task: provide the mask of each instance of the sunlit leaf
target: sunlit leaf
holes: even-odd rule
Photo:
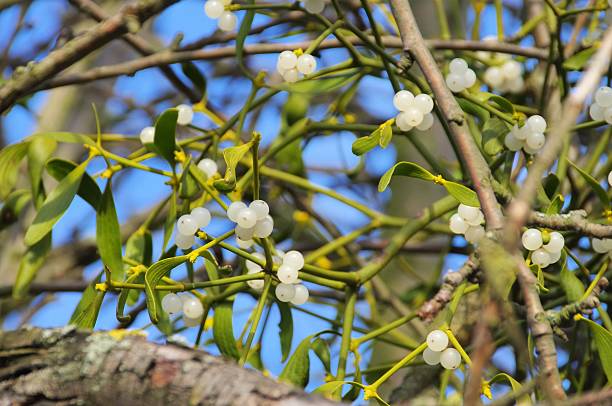
[[[13,290],[13,297],[18,298],[22,298],[27,294],[30,285],[35,278],[38,271],[44,263],[47,255],[51,248],[52,236],[51,231],[43,237],[43,238],[33,245],[28,247],[21,258],[19,267]]]
[[[313,336],[308,336],[300,343],[290,358],[279,376],[280,381],[292,384],[296,386],[304,388],[308,383],[309,379],[310,367],[309,351],[311,346],[310,342]]]
[[[224,302],[217,305],[215,308],[213,320],[213,336],[216,344],[220,351],[224,356],[238,360],[240,356],[233,331],[233,302]]]
[[[594,338],[598,351],[600,360],[605,374],[609,383],[612,383],[612,334],[602,326],[586,318],[582,317],[579,319],[587,323],[588,323]]]
[[[0,150],[0,201],[3,201],[10,193],[13,189],[17,180],[17,177],[20,163],[27,153],[29,146],[29,142],[21,142],[16,144],[10,145]]]
[[[610,206],[610,199],[605,189],[600,185],[598,181],[589,174],[572,162],[568,160],[569,164],[578,172],[589,185],[598,197],[602,204],[606,208]]]
[[[474,191],[470,189],[465,186],[455,182],[449,181],[444,181],[443,185],[450,195],[454,197],[458,201],[463,204],[474,207],[480,207],[480,203],[477,195]]]
[[[281,348],[281,353],[282,357],[281,362],[285,361],[289,355],[291,349],[293,334],[293,319],[290,306],[284,302],[276,301],[280,314],[279,329],[279,333]]]
[[[163,112],[158,118],[155,124],[155,131],[154,142],[155,150],[172,166],[174,166],[175,160],[174,153],[176,149],[176,126],[178,114],[178,110],[174,107]]]
[[[95,209],[96,209],[101,199],[102,194],[96,182],[86,171],[83,175],[77,194],[87,202]],[[57,158],[52,158],[46,164],[47,172],[54,178],[59,181],[66,177],[68,174],[78,166],[76,163],[70,161]]]
[[[96,218],[96,241],[102,262],[111,272],[112,279],[118,281],[122,281],[124,277],[124,273],[122,255],[122,245],[120,235],[120,228],[115,207],[112,191],[112,183],[110,179],[107,184],[98,208]]]
[[[147,270],[145,274],[145,291],[147,308],[151,321],[155,324],[159,322],[159,314],[161,311],[161,306],[157,292],[155,289],[162,277],[166,276],[171,270],[188,260],[186,256],[177,256],[179,257],[174,257],[163,259],[151,265]]]
[[[405,176],[430,181],[434,179],[434,175],[428,171],[417,164],[410,162],[399,162],[387,171],[381,178],[378,185],[378,191],[381,192],[385,190],[390,182],[393,176]]]

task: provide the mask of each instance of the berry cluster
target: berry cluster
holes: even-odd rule
[[[197,165],[197,166],[200,170],[206,174],[209,179],[215,176],[218,172],[218,167],[217,163],[213,160],[208,158],[203,158]]]
[[[274,225],[274,220],[269,214],[269,206],[264,200],[254,200],[248,207],[244,202],[238,201],[232,202],[227,210],[227,215],[230,220],[237,224],[235,229],[236,239],[238,246],[244,249],[250,248],[254,243],[252,238],[266,238],[272,233]]]
[[[416,96],[411,92],[407,90],[400,90],[395,95],[393,99],[393,106],[401,112],[396,116],[395,122],[398,128],[403,131],[411,131],[415,126],[418,130],[425,131],[432,127],[434,120],[433,116],[431,112],[434,105],[432,98],[426,94],[420,94]]]
[[[543,147],[545,140],[544,131],[546,130],[547,126],[546,120],[540,115],[533,115],[528,118],[524,126],[520,127],[517,125],[514,126],[504,139],[504,143],[509,150],[513,151],[517,151],[522,148],[527,154],[535,154]]]
[[[282,302],[290,302],[295,305],[302,305],[308,300],[309,294],[308,289],[302,284],[298,277],[298,272],[304,267],[304,259],[302,254],[298,251],[293,250],[285,253],[277,249],[277,254],[273,258],[273,263],[279,266],[277,272],[277,276],[281,283],[276,286],[275,293],[276,297]],[[262,267],[254,262],[246,260],[246,266],[249,274],[257,273],[262,271]],[[263,288],[264,280],[251,280],[246,283],[253,289],[260,292]],[[260,253],[255,253],[254,256],[260,260],[265,261],[265,256]]]
[[[476,75],[474,71],[470,69],[466,61],[461,58],[454,58],[449,65],[449,73],[446,78],[446,84],[452,92],[460,92],[473,86],[476,82]]]
[[[286,82],[293,83],[300,79],[300,75],[308,75],[312,73],[316,70],[317,64],[316,60],[312,55],[304,53],[298,56],[295,51],[286,50],[280,53],[277,60],[277,70]]]
[[[479,242],[485,235],[485,230],[483,226],[485,220],[482,211],[477,207],[468,206],[461,203],[458,208],[458,212],[454,214],[450,217],[449,226],[451,231],[456,234],[463,234],[465,239],[470,243],[475,244]]]
[[[318,14],[322,12],[324,10],[325,6],[325,0],[303,0],[303,5],[306,11],[307,11],[312,14]]]
[[[594,102],[589,109],[589,114],[592,119],[597,121],[601,120],[605,120],[608,124],[612,124],[612,88],[605,86],[600,88],[595,92]]]
[[[518,93],[522,92],[524,88],[523,69],[522,65],[518,62],[510,59],[505,61],[502,66],[494,66],[487,68],[484,74],[484,81],[491,87],[503,93]]]
[[[178,111],[177,120],[177,124],[185,126],[191,124],[194,114],[193,110],[191,106],[184,104],[182,104],[175,107]],[[142,144],[150,144],[154,142],[155,128],[151,126],[149,126],[142,129],[139,136]]]
[[[604,254],[609,253],[612,258],[612,239],[608,238],[599,239],[597,238],[592,238],[592,242],[591,242],[593,250],[597,253]]]
[[[211,220],[211,215],[208,209],[201,207],[196,207],[188,214],[182,215],[177,221],[177,231],[175,235],[175,243],[177,247],[183,250],[190,249],[193,245],[195,241],[194,235],[198,230],[207,226]]]
[[[544,244],[544,238],[541,231],[537,229],[527,229],[522,236],[522,243],[525,249],[532,251],[531,256],[531,262],[543,268],[544,268],[559,261],[564,244],[564,236],[558,232],[554,231],[549,234],[549,240],[547,244]]]
[[[433,330],[428,335],[426,339],[427,347],[423,353],[423,360],[429,365],[436,365],[439,363],[446,369],[453,370],[457,368],[461,365],[461,354],[454,348],[447,348],[449,341],[447,334],[440,330]]]
[[[186,327],[191,327],[197,325],[199,325],[204,312],[204,309],[201,301],[194,297],[189,295],[178,295],[174,293],[169,293],[163,297],[161,303],[163,311],[164,311],[170,315],[183,313],[183,321]]]
[[[237,17],[233,12],[225,10],[225,7],[231,4],[231,0],[207,0],[205,4],[205,12],[208,17],[212,19],[217,19],[217,24],[219,29],[223,31],[230,31],[234,30],[237,24]]]

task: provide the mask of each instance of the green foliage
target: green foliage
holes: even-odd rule
[[[176,126],[178,114],[178,109],[172,108],[163,112],[157,119],[155,125],[154,148],[172,167],[175,163],[175,158],[174,153],[176,149]]]
[[[165,276],[172,270],[187,260],[187,256],[177,256],[163,259],[151,265],[147,270],[145,276],[145,290],[147,309],[151,320],[154,324],[158,323],[160,319],[161,307],[159,295],[155,289],[161,279]]]
[[[216,344],[219,350],[224,356],[237,360],[241,357],[236,342],[233,329],[233,301],[231,302],[222,302],[216,305],[214,310],[213,325],[213,336]]]

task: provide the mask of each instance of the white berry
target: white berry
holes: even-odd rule
[[[450,73],[446,78],[445,80],[448,87],[451,91],[455,93],[463,91],[465,87],[464,84],[463,76],[460,74],[454,73]]]
[[[216,19],[220,17],[224,10],[224,6],[222,2],[217,0],[208,0],[205,4],[205,13],[208,17],[212,19]]]
[[[187,235],[182,234],[178,231],[175,235],[175,243],[177,247],[183,250],[191,249],[195,242],[195,238],[193,234]]]
[[[533,132],[528,135],[526,139],[526,144],[529,148],[533,150],[537,150],[541,149],[545,142],[545,138],[544,134],[540,133]]]
[[[196,298],[189,298],[183,302],[183,312],[186,317],[194,319],[202,317],[204,311],[203,306],[200,300]]]
[[[224,11],[221,15],[218,20],[218,28],[223,31],[231,31],[235,29],[237,23],[237,19],[236,15],[232,12],[228,11]]]
[[[248,208],[244,208],[238,212],[237,217],[237,223],[240,227],[248,229],[254,227],[257,221],[257,215],[254,210]]]
[[[458,211],[459,215],[465,220],[467,221],[471,221],[475,220],[479,217],[480,209],[477,207],[470,206],[463,204],[459,204]]]
[[[543,248],[550,253],[560,252],[563,248],[564,246],[564,239],[563,235],[558,232],[554,231],[550,233],[550,237],[549,241],[545,246],[544,244]]]
[[[469,88],[473,86],[476,82],[477,78],[475,73],[472,69],[468,69],[463,75],[462,80],[463,78],[463,84],[465,88]]]
[[[258,272],[262,270],[262,267],[258,264],[249,260],[245,261],[247,269],[250,271]],[[263,254],[259,253],[254,253],[253,256],[258,259],[264,262],[265,262],[265,257]]]
[[[258,221],[254,227],[253,234],[254,237],[263,238],[270,236],[273,230],[274,226],[274,222],[271,216],[267,215],[264,219]]]
[[[503,76],[500,68],[496,67],[489,67],[485,72],[484,77],[485,81],[489,84],[490,87],[492,87],[496,88],[501,86],[503,82]]]
[[[426,114],[432,111],[434,105],[433,100],[429,95],[423,93],[416,96],[415,95],[414,105],[416,108],[420,110],[422,114]]]
[[[513,80],[521,76],[523,72],[522,66],[519,62],[512,60],[505,62],[501,69],[502,73],[505,78],[509,80]]]
[[[201,318],[191,318],[184,316],[183,317],[183,322],[186,328],[187,327],[192,327],[199,326],[201,323]]]
[[[247,284],[250,288],[255,290],[258,291],[262,290],[264,286],[264,280],[262,279],[255,279],[253,280],[249,280],[248,279]],[[255,274],[261,272],[261,267],[257,268],[253,268],[248,270],[247,274]]]
[[[527,119],[526,125],[530,127],[532,131],[538,133],[542,133],[546,130],[547,126],[546,120],[541,116],[539,115],[533,115]]]
[[[288,265],[284,264],[279,267],[277,272],[277,276],[282,283],[289,284],[295,284],[298,280],[298,270]]]
[[[398,128],[402,131],[409,131],[413,129],[413,126],[408,123],[407,117],[406,113],[403,111],[396,116],[395,122]]]
[[[265,218],[269,213],[269,207],[267,203],[265,201],[261,200],[256,200],[252,202],[251,202],[249,206],[249,208],[255,212],[257,219],[257,220],[261,220]]]
[[[244,240],[239,237],[240,236],[235,236],[236,242],[239,248],[243,249],[247,249],[251,248],[254,244],[254,242],[252,239]]]
[[[607,179],[608,183],[612,188],[612,171],[610,171],[610,174],[609,172]]]
[[[604,108],[598,104],[596,103],[595,103],[590,106],[589,110],[589,114],[592,119],[596,121],[603,120],[604,118]]]
[[[246,204],[240,201],[235,201],[230,204],[227,210],[227,215],[229,219],[233,222],[237,223],[238,217],[238,213],[242,210],[246,208],[247,208]]]
[[[602,107],[611,107],[612,105],[612,88],[605,86],[600,88],[596,91],[595,95],[595,99],[596,103],[600,105]]]
[[[292,68],[285,71],[284,71],[282,75],[285,81],[289,83],[293,83],[297,81],[299,78],[299,72],[296,68]]]
[[[235,235],[239,238],[243,240],[249,240],[253,238],[254,237],[255,227],[250,228],[246,228],[242,227],[238,224],[235,228]]]
[[[557,263],[561,257],[561,251],[556,251],[558,252],[548,252],[549,254],[550,259],[549,262],[551,264]]]
[[[309,297],[309,292],[307,288],[302,284],[296,284],[298,285],[294,285],[295,290],[293,299],[291,299],[291,303],[295,305],[300,305],[305,304]]]
[[[315,71],[317,64],[316,59],[312,55],[308,54],[303,54],[298,57],[297,62],[297,70],[301,73],[305,75],[311,74]]]
[[[211,178],[218,173],[218,167],[217,163],[213,160],[208,158],[205,158],[200,161],[197,165],[197,166],[200,170],[206,174],[207,178]]]
[[[170,314],[174,314],[180,312],[182,308],[183,304],[179,296],[174,293],[169,293],[163,297],[161,302],[162,308],[166,313]]]
[[[279,283],[275,289],[275,294],[279,301],[284,302],[288,302],[292,300],[295,296],[295,287],[293,284],[289,284]]]
[[[440,361],[441,352],[439,351],[433,351],[429,348],[426,348],[423,352],[423,359],[427,365],[437,365]]]
[[[440,356],[440,364],[446,369],[453,370],[459,367],[461,363],[461,356],[457,350],[453,348],[448,348],[442,352]]]
[[[439,352],[447,348],[449,340],[447,334],[440,330],[433,330],[427,335],[426,342],[429,349],[433,351]]]
[[[606,243],[605,243],[604,239],[592,238],[592,242],[591,242],[593,250],[597,253],[604,254],[602,253],[607,253],[609,250]]]
[[[297,55],[292,51],[286,50],[279,54],[277,62],[277,66],[280,70],[285,71],[296,67],[298,59]]]
[[[179,233],[185,235],[193,235],[198,229],[198,223],[196,219],[192,215],[186,214],[178,218],[177,224],[177,228]]]
[[[485,235],[485,231],[484,227],[480,226],[469,226],[468,230],[465,232],[464,236],[467,242],[471,243],[472,244],[477,244]]]
[[[191,215],[196,221],[198,225],[198,228],[203,228],[207,226],[210,222],[211,220],[211,215],[209,210],[205,208],[201,207],[196,207],[191,211]]]
[[[612,124],[612,107],[606,107],[603,113],[603,118],[606,122],[608,124]]]
[[[140,133],[140,140],[142,144],[149,144],[154,142],[155,128],[150,126],[142,129]]]
[[[305,263],[303,255],[299,251],[291,250],[286,253],[282,258],[283,265],[287,265],[298,270],[303,268]]]
[[[477,217],[474,219],[466,220],[464,219],[465,222],[470,226],[478,226],[484,223],[485,220],[483,212],[479,210]]]
[[[193,118],[194,114],[193,110],[191,106],[185,104],[181,104],[176,107],[178,111],[177,122],[177,124],[182,125],[187,125],[191,123]]]
[[[414,127],[418,125],[422,122],[423,118],[423,114],[422,111],[415,107],[409,107],[404,113],[406,122],[411,126]]]
[[[415,127],[420,131],[426,131],[430,129],[433,126],[434,120],[432,113],[427,113],[423,115],[423,119],[421,123],[417,126]]]
[[[522,235],[522,243],[525,249],[532,251],[534,251],[538,249],[542,246],[543,242],[542,237],[540,230],[531,228],[525,231]]]
[[[325,6],[325,1],[323,0],[305,0],[304,3],[304,7],[306,11],[312,14],[319,14],[324,10]]]
[[[404,111],[409,108],[412,107],[415,99],[414,94],[407,90],[399,90],[394,96],[393,100],[393,104],[396,109],[400,111]]]
[[[456,234],[463,234],[468,230],[469,226],[461,216],[457,213],[456,213],[451,216],[449,223],[449,227],[452,232]]]
[[[468,64],[464,59],[460,58],[455,58],[450,62],[449,67],[449,71],[452,73],[460,75],[464,74],[467,70],[468,68]]]
[[[550,264],[551,260],[550,255],[545,249],[541,248],[536,250],[532,253],[531,259],[533,263],[541,267],[542,268],[546,267]]]
[[[511,151],[518,151],[522,148],[524,144],[523,140],[517,139],[514,132],[510,131],[512,132],[507,133],[504,139],[504,145]]]

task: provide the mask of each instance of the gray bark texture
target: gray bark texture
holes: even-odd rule
[[[244,369],[232,362],[201,351],[173,344],[162,345],[150,342],[142,336],[122,330],[107,332],[87,332],[68,327],[61,329],[46,329],[30,328],[0,333],[0,405],[124,405],[148,405],[281,405],[285,406],[332,405],[337,403],[308,394],[301,390],[275,381],[256,371]]]

